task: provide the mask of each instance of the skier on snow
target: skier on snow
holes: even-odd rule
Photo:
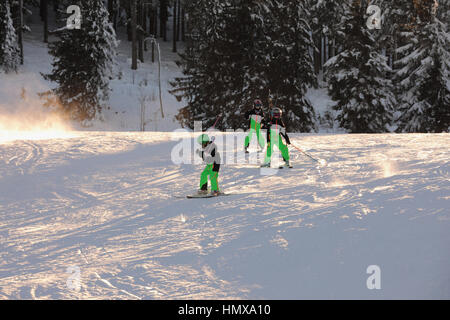
[[[284,138],[288,146],[290,144],[290,140],[286,132],[286,128],[281,118],[282,114],[282,109],[275,107],[270,112],[270,120],[265,122],[264,123],[264,127],[267,128],[267,152],[265,158],[264,163],[261,167],[270,167],[271,158],[274,146],[276,145],[281,152],[286,167],[292,168],[289,161],[289,151],[288,147],[284,144],[281,137],[285,137]]]
[[[210,178],[211,184],[211,194],[216,196],[220,194],[218,186],[218,177],[220,166],[221,159],[220,154],[217,150],[217,146],[213,143],[214,139],[210,139],[207,134],[203,134],[198,137],[197,141],[202,147],[202,149],[197,149],[196,152],[203,160],[206,164],[206,167],[201,174],[200,183],[200,189],[198,193],[201,195],[206,195],[208,192],[208,177]]]
[[[247,150],[254,132],[255,132],[257,139],[259,144],[262,149],[264,148],[264,139],[261,133],[261,124],[264,120],[264,113],[262,109],[262,103],[260,99],[256,99],[253,104],[253,108],[245,113],[245,118],[250,120],[250,130],[247,136],[246,135],[244,148],[246,153],[249,151]]]

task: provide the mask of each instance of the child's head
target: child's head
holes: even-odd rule
[[[271,108],[270,116],[271,114],[271,118],[276,119],[280,119],[282,115],[282,110],[280,108],[276,107],[272,109]]]
[[[209,136],[207,134],[203,134],[201,135],[197,138],[197,142],[201,145],[203,146],[201,147],[205,147],[209,144],[210,140]]]
[[[258,109],[262,108],[262,101],[258,98],[254,100],[254,107]]]

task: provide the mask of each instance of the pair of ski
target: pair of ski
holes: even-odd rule
[[[212,198],[222,196],[228,196],[231,194],[221,192],[217,194],[208,193],[206,194],[199,193],[191,195],[187,195],[186,198],[190,199],[203,198]]]

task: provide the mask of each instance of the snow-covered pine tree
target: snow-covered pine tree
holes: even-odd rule
[[[242,116],[248,107],[256,97],[266,100],[270,89],[275,96],[278,103],[287,110],[285,119],[291,130],[310,131],[314,129],[314,113],[310,104],[304,96],[307,86],[314,85],[316,80],[310,54],[311,39],[309,26],[304,19],[305,13],[302,6],[296,1],[282,2],[274,0],[231,1],[204,0],[187,2],[186,9],[189,14],[187,48],[179,63],[183,69],[184,77],[177,78],[172,84],[175,89],[171,91],[179,98],[184,98],[189,104],[178,113],[177,119],[184,125],[192,128],[194,121],[203,121],[203,128],[211,127],[218,115],[223,114],[217,127],[221,129],[228,128],[246,128],[247,120]]]
[[[383,0],[383,4],[387,2],[384,7],[384,11],[383,32],[389,39],[390,44],[394,52],[394,65],[397,60],[401,59],[412,51],[413,45],[415,41],[413,29],[418,19],[416,10],[414,6],[414,2],[411,0],[401,0],[393,1]]]
[[[227,10],[227,15],[224,15],[225,5],[229,5],[228,1],[212,0],[195,0],[186,2],[185,9],[188,15],[186,40],[187,44],[185,52],[180,55],[181,59],[177,64],[182,67],[184,76],[175,79],[172,84],[175,89],[171,92],[179,98],[184,98],[189,105],[181,109],[177,117],[182,126],[193,128],[195,121],[203,121],[203,128],[211,127],[218,114],[226,108],[235,93],[234,87],[238,81],[237,77],[231,78],[233,72],[239,77],[235,66],[230,60],[230,52],[234,51],[238,52],[238,46],[227,41],[226,27],[230,24],[225,17],[231,17],[231,5]]]
[[[326,61],[326,56],[331,57],[337,53],[338,49],[336,46],[338,38],[338,32],[340,27],[343,14],[343,7],[340,0],[308,0],[302,2],[304,6],[307,6],[309,14],[306,18],[312,30],[312,34],[315,46],[315,60],[321,60],[321,54],[324,55]],[[320,72],[320,61],[315,61],[314,64],[317,72]],[[326,39],[328,47],[324,47],[321,51],[322,44],[321,41]]]
[[[335,108],[340,126],[353,133],[374,133],[390,131],[393,108],[395,104],[395,98],[389,74],[391,70],[387,63],[387,58],[379,52],[373,35],[366,25],[367,18],[366,7],[362,5],[360,0],[349,0],[350,3],[344,2],[346,9],[343,26],[341,31],[343,40],[341,44],[343,51],[329,60],[325,65],[330,97],[337,102]]]
[[[6,73],[13,71],[17,72],[17,69],[20,62],[19,48],[17,42],[17,36],[16,31],[13,25],[9,1],[2,1],[0,4],[0,71],[2,70]]]
[[[51,91],[41,94],[48,97],[47,106],[54,105],[52,97],[56,96],[59,107],[73,119],[80,121],[91,120],[101,111],[108,98],[109,82],[112,75],[116,52],[117,42],[115,32],[108,18],[108,13],[102,0],[85,0],[73,2],[79,5],[82,11],[82,22],[81,29],[69,30],[65,28],[60,29],[57,35],[59,39],[49,45],[50,53],[54,58],[51,74],[43,75],[45,79],[55,82],[59,85]]]
[[[403,78],[399,85],[403,92],[400,98],[398,118],[399,122],[399,132],[435,132],[450,131],[450,36],[445,25],[432,14],[428,21],[421,20],[413,29],[418,42],[414,42],[414,50],[398,62],[403,67],[396,72]]]
[[[221,114],[221,121],[215,126],[220,129],[231,128],[244,128],[248,124],[243,115],[248,107],[257,96],[263,99],[268,94],[267,79],[267,64],[268,48],[263,26],[264,20],[262,15],[268,13],[267,1],[240,1],[198,0],[186,2],[185,9],[189,17],[187,24],[187,47],[184,53],[180,54],[181,60],[179,64],[183,69],[184,77],[176,78],[172,84],[174,88],[171,92],[179,98],[184,98],[188,103],[187,107],[181,109],[177,118],[183,126],[193,127],[194,121],[203,121],[203,127],[207,128],[213,125],[219,114]]]
[[[263,45],[267,48],[267,55],[269,55],[268,70],[266,76],[268,85],[275,97],[278,106],[285,110],[284,119],[289,130],[301,132],[309,132],[316,131],[316,116],[311,103],[305,96],[307,89],[312,86],[317,87],[317,77],[314,71],[313,59],[310,49],[314,46],[311,35],[311,28],[307,20],[309,13],[301,1],[272,1],[271,18],[277,23],[266,31],[269,41]]]
[[[413,2],[413,0],[398,0],[394,1],[390,0],[373,0],[367,3],[367,5],[375,5],[379,7],[381,11],[381,30],[372,30],[379,47],[385,52],[389,59],[389,64],[392,66],[394,62],[398,59],[398,55],[396,51],[398,47],[409,43],[409,35],[410,27],[415,20],[415,12]]]
[[[244,58],[239,61],[234,61],[242,71],[242,94],[241,103],[243,107],[238,110],[239,113],[245,113],[246,109],[253,106],[253,102],[255,98],[261,98],[266,108],[267,112],[269,103],[265,100],[269,97],[269,90],[271,90],[268,74],[270,74],[271,50],[271,45],[275,39],[266,31],[275,29],[278,21],[272,16],[273,12],[269,1],[252,1],[250,6],[246,6],[245,2],[241,4],[237,14],[237,21],[243,21],[242,25],[240,29],[238,41],[243,44],[244,49]]]

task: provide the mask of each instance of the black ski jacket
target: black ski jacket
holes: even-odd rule
[[[287,133],[286,127],[282,119],[277,119],[273,118],[270,120],[266,121],[265,120],[263,124],[265,129],[267,129],[267,142],[270,142],[270,131],[271,129],[278,130],[278,131],[282,137],[283,136],[287,144],[291,144],[290,141],[289,137]]]
[[[211,142],[210,142],[203,148],[196,151],[206,164],[213,164],[213,171],[214,171],[218,172],[220,167],[221,159],[220,154],[217,150],[217,147],[215,143]]]
[[[261,123],[264,121],[264,110],[263,112],[262,108],[258,109],[254,107],[253,108],[245,113],[245,119],[247,119],[251,122],[252,117],[256,122]]]

